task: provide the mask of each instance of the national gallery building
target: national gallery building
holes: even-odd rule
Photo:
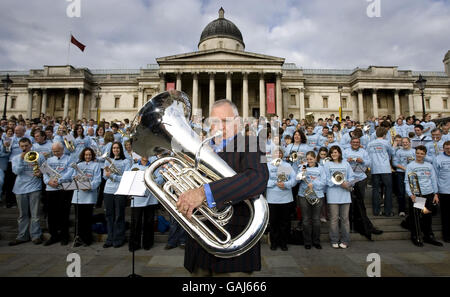
[[[194,112],[207,118],[211,104],[217,99],[230,98],[237,106],[241,115],[245,117],[274,116],[286,117],[291,113],[298,119],[305,118],[306,113],[313,112],[316,118],[327,117],[333,112],[336,116],[341,103],[344,115],[363,122],[370,116],[390,115],[396,118],[399,114],[422,116],[422,94],[415,84],[420,73],[426,79],[425,102],[426,111],[431,113],[434,119],[440,112],[443,117],[450,115],[450,51],[443,53],[443,72],[401,70],[394,66],[371,66],[365,69],[304,69],[293,63],[285,62],[285,58],[245,51],[245,42],[237,26],[223,16],[225,11],[221,8],[217,19],[209,23],[201,34],[198,46],[198,51],[157,58],[155,64],[149,64],[141,69],[99,70],[84,68],[75,68],[69,65],[59,66],[45,66],[41,69],[32,69],[28,71],[0,71],[0,76],[3,80],[8,72],[13,82],[8,95],[7,116],[21,114],[26,118],[34,118],[43,113],[62,118],[80,119],[84,117],[96,119],[99,110],[101,119],[112,120],[132,119],[143,104],[157,93],[170,89],[183,90],[191,100]],[[5,104],[3,85],[0,90],[0,109]]]

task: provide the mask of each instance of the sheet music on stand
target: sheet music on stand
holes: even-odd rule
[[[120,184],[115,194],[116,195],[138,196],[142,196],[142,197],[146,196],[146,192],[147,188],[144,181],[144,171],[140,170],[141,171],[125,171],[122,176]]]
[[[66,182],[61,184],[62,191],[63,190],[67,191],[72,190],[90,190],[91,188],[91,184],[89,180],[77,180],[75,179],[70,182]]]

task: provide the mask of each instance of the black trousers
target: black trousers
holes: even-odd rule
[[[440,201],[441,217],[442,231],[442,235],[444,240],[450,240],[450,194],[439,194]]]
[[[48,203],[48,225],[50,236],[56,239],[64,239],[69,240],[69,220],[71,204],[72,196],[74,191],[47,191]]]
[[[419,225],[424,237],[427,238],[433,237],[434,235],[432,231],[432,213],[426,214],[421,213],[420,209],[415,209],[413,206],[414,203],[412,202],[411,198],[408,198],[409,202],[409,208],[408,225],[410,226],[411,234],[411,239],[417,239],[417,235],[416,226],[414,222],[414,210],[419,217]],[[431,210],[433,209],[432,202],[435,194],[430,194],[428,195],[422,195],[422,197],[427,199],[425,206],[427,209]],[[422,237],[422,234],[418,233],[419,237]]]
[[[148,249],[152,247],[154,243],[154,219],[155,215],[156,205],[151,205],[144,207],[132,207],[132,220],[131,225],[129,247],[132,248],[138,248],[143,247]]]
[[[95,206],[97,207],[95,208],[101,208],[103,203],[104,197],[104,189],[106,182],[107,181],[103,178],[101,178],[101,182],[99,188],[98,193],[97,202]],[[103,176],[103,169],[101,169],[101,177]]]
[[[367,185],[367,178],[355,184],[351,193],[352,202],[350,206],[349,220],[351,228],[364,236],[370,236],[372,232],[373,226],[370,220],[367,215],[364,201],[366,185]]]
[[[286,246],[288,241],[290,230],[290,219],[291,203],[281,204],[269,204],[269,209],[270,213],[269,220],[269,228],[271,245],[282,246],[280,247]]]
[[[12,191],[15,183],[16,177],[12,170],[12,163],[8,161],[8,166],[6,171],[5,174],[5,178],[3,186],[3,191],[5,194],[5,203],[8,205],[17,203],[16,202],[16,197],[14,193]]]
[[[92,234],[92,223],[93,209],[95,204],[74,204],[76,215],[76,235],[81,239],[83,243],[90,245],[93,241]]]

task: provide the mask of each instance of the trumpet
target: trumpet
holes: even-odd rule
[[[39,157],[39,153],[35,151],[28,151],[24,156],[24,161],[33,165],[33,172],[40,172],[39,167],[38,161]]]

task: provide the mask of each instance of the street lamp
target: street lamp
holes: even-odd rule
[[[8,91],[10,90],[10,86],[11,86],[13,82],[10,78],[8,73],[5,80],[4,78],[2,81],[5,92],[5,98],[3,114],[2,120],[6,120],[6,113],[7,103]]]
[[[338,88],[340,104],[339,107],[339,123],[342,123],[342,98],[341,94],[343,90],[343,86],[341,85],[339,85]]]
[[[425,108],[424,95],[424,91],[426,84],[426,82],[427,80],[423,78],[421,74],[420,73],[419,78],[415,83],[420,90],[421,92],[422,99],[423,117],[423,121],[425,118],[426,111]]]
[[[99,84],[97,84],[96,89],[97,95],[96,99],[97,111],[97,125],[101,124],[100,123],[100,108],[99,110],[100,104],[100,92],[101,88]]]

